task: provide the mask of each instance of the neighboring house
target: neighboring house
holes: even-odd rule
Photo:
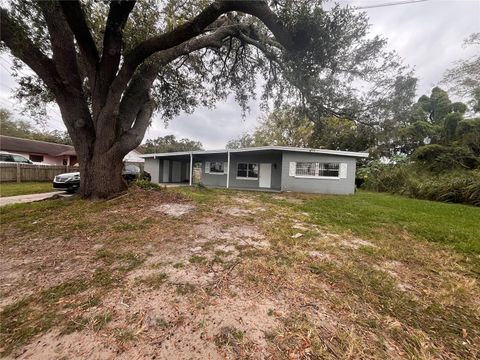
[[[130,164],[140,166],[138,167],[143,168],[145,161],[146,160],[142,157],[140,156],[142,155],[139,151],[135,150],[132,150],[125,156],[123,160],[125,164]]]
[[[0,135],[0,150],[21,155],[35,163],[46,165],[67,165],[72,166],[77,164],[77,158],[75,150],[73,146],[35,140],[13,137]],[[128,164],[133,164],[142,167],[145,160],[140,156],[141,154],[137,150],[133,150],[124,157],[124,162]]]
[[[201,181],[205,186],[238,189],[252,189],[336,194],[353,194],[355,187],[356,159],[368,157],[368,153],[275,146],[260,147],[229,150],[198,151],[150,154],[141,155],[145,160],[145,170],[152,175],[152,182],[159,183],[175,183],[188,182],[192,185],[192,167],[199,162],[202,170]]]
[[[0,135],[0,150],[3,151],[15,153],[23,156],[35,163],[49,165],[75,165],[77,162],[77,157],[73,146],[48,142],[21,138]]]

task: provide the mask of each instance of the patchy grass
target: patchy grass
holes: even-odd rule
[[[189,258],[189,262],[193,264],[205,264],[207,262],[207,258],[203,256],[197,255],[193,255]]]
[[[4,197],[21,195],[43,193],[55,191],[54,190],[51,182],[24,182],[18,183],[10,182],[12,183],[6,182],[2,182],[0,185],[0,197]]]
[[[208,358],[213,352],[221,358],[330,359],[346,358],[473,359],[480,355],[479,225],[480,208],[409,199],[389,195],[361,192],[353,196],[326,196],[306,194],[273,194],[183,187],[158,191],[134,189],[126,196],[112,201],[54,200],[31,204],[20,204],[2,208],[0,287],[2,298],[0,318],[0,351],[3,356],[25,357],[47,353],[52,343],[59,356],[80,356],[88,351],[101,351],[109,356],[169,358],[174,353],[180,358]],[[187,220],[172,217],[154,210],[159,204],[196,203]],[[74,334],[79,337],[63,352],[54,346]],[[53,332],[59,335],[50,341],[47,336]]]
[[[140,280],[140,282],[151,288],[156,290],[160,288],[166,281],[168,277],[165,273],[157,273],[159,274],[154,274]]]

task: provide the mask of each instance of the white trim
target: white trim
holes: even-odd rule
[[[340,180],[340,178],[338,177],[334,177],[320,176],[316,176],[300,175],[296,175],[293,177],[298,178],[316,179],[325,180]]]
[[[227,175],[224,173],[210,172],[210,173],[207,174],[211,175]]]
[[[290,177],[294,177],[296,173],[296,162],[289,162],[289,175]]]
[[[324,149],[302,148],[298,147],[276,146],[264,146],[260,147],[256,147],[236,149],[226,150],[214,150],[182,152],[159,153],[151,154],[145,154],[140,156],[144,158],[158,157],[179,156],[183,155],[196,154],[200,155],[205,154],[222,154],[220,153],[228,154],[228,152],[234,153],[245,152],[268,151],[283,151],[298,152],[313,153],[333,155],[364,158],[368,157],[370,153],[362,152],[358,152],[344,151]]]
[[[255,178],[251,177],[236,177],[237,180],[258,180],[258,177]]]
[[[227,151],[227,166],[226,173],[227,177],[226,182],[226,188],[229,188],[229,179],[230,175],[229,177],[230,163],[230,151]],[[225,168],[224,171],[225,173]]]
[[[191,186],[193,183],[193,155],[194,154],[190,153],[190,159],[189,176],[189,185]]]

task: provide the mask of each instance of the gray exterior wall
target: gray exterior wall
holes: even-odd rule
[[[227,174],[209,174],[205,172],[206,166],[206,162],[227,162],[227,154],[210,154],[208,155],[202,155],[201,157],[194,159],[197,161],[201,161],[202,165],[201,168],[202,170],[201,183],[206,186],[217,187],[226,187],[226,182]]]
[[[254,163],[258,164],[263,163],[268,163],[272,164],[271,173],[271,189],[276,190],[281,190],[281,179],[282,157],[281,153],[279,150],[279,152],[246,154],[240,153],[235,153],[231,154],[230,165],[230,188],[264,189],[259,187],[259,179],[253,180],[237,179],[237,173],[238,163]]]
[[[284,151],[282,165],[282,182],[281,191],[288,191],[316,193],[333,194],[353,194],[355,190],[356,159],[352,157],[348,157],[332,155],[292,152]],[[300,178],[289,176],[289,166],[290,162],[335,162],[347,164],[347,177],[343,179]]]
[[[230,179],[229,184],[230,188],[258,189],[263,190],[259,186],[259,179],[237,179],[237,173],[238,163],[253,163],[257,164],[266,163],[271,164],[271,190],[334,194],[353,194],[355,189],[356,158],[345,156],[332,155],[287,151],[266,151],[260,152],[231,153],[230,160]],[[290,162],[335,162],[347,164],[347,177],[338,179],[306,178],[297,177],[289,175]],[[227,179],[227,174],[210,174],[205,171],[206,162],[212,162],[216,161],[227,162],[227,154],[196,154],[194,158],[194,163],[201,162],[201,181],[205,186],[216,187],[226,187]],[[145,170],[152,175],[152,182],[163,183],[163,162],[168,159],[170,164],[169,169],[169,181],[172,182],[172,160],[179,161],[179,157],[175,158],[145,159]],[[182,160],[181,173],[181,182],[188,181],[189,173],[188,169],[189,161]]]
[[[275,190],[281,190],[281,185],[282,157],[281,152],[246,154],[232,153],[230,158],[229,188],[264,189],[259,187],[259,179],[237,179],[237,171],[238,163],[253,163],[257,164],[264,163],[268,163],[272,164],[271,175],[271,185],[270,189]],[[218,187],[226,187],[227,174],[208,174],[205,170],[206,162],[213,162],[218,161],[223,162],[227,162],[227,154],[212,154],[210,155],[204,155],[201,157],[202,169],[202,177],[201,181],[205,186]]]
[[[151,181],[158,184],[159,182],[160,169],[158,168],[160,167],[159,160],[157,159],[150,158],[146,158],[145,161],[144,166],[144,170],[151,174]]]

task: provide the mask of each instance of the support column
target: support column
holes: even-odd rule
[[[190,153],[190,160],[189,177],[189,185],[191,186],[193,183],[193,155],[194,154]]]
[[[227,151],[227,175],[226,184],[226,188],[229,188],[230,171],[230,151]]]

